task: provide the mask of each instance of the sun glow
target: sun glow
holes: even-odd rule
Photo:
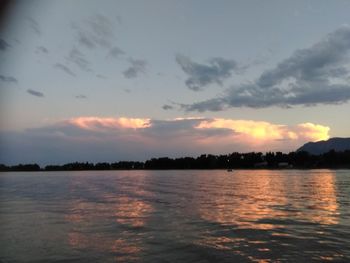
[[[296,126],[290,126],[274,124],[267,122],[263,121],[241,120],[236,120],[215,118],[211,120],[204,120],[199,123],[195,128],[200,129],[229,129],[237,133],[242,135],[246,135],[254,139],[263,140],[263,141],[270,140],[281,140],[285,139],[294,140],[300,139],[315,140],[323,140],[329,138],[329,127],[310,123],[306,123],[300,124]]]
[[[217,119],[207,120],[201,122],[196,128],[202,129],[215,128],[230,129],[238,133],[245,134],[257,139],[261,139],[265,140],[270,139],[281,139],[285,137],[286,133],[286,127],[283,125],[277,125],[266,122],[261,121],[241,120]]]
[[[162,120],[155,120],[150,118],[102,117],[81,116],[69,119],[56,123],[50,127],[50,135],[54,134],[51,129],[56,128],[54,132],[60,139],[65,138],[71,141],[95,143],[102,143],[110,145],[123,145],[123,147],[134,145],[138,149],[142,149],[147,152],[151,149],[157,149],[166,153],[174,151],[182,151],[186,149],[190,152],[194,149],[205,152],[214,149],[218,152],[226,152],[235,149],[238,151],[264,151],[273,150],[284,151],[293,150],[310,141],[323,140],[329,138],[330,127],[307,122],[295,125],[288,125],[263,121],[200,117],[192,117],[177,118]]]
[[[83,129],[92,130],[99,130],[105,128],[116,128],[135,129],[146,128],[150,127],[150,119],[134,118],[127,118],[123,117],[117,118],[110,118],[90,117],[77,117],[79,118],[74,118],[69,120],[69,124],[70,123]]]
[[[301,129],[301,133],[304,137],[308,138],[313,141],[327,140],[330,136],[329,135],[330,128],[326,126],[319,125],[311,123],[304,123],[298,125]]]

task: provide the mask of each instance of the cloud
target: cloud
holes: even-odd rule
[[[224,128],[233,130],[239,134],[244,135],[250,137],[249,139],[254,139],[267,141],[272,140],[295,140],[299,139],[317,141],[322,140],[326,140],[329,138],[329,134],[330,128],[326,126],[309,123],[303,123],[296,126],[290,126],[273,124],[268,122],[262,121],[242,120],[222,119],[218,118],[216,119],[206,120],[201,122],[195,127],[200,129],[217,128],[221,129]]]
[[[0,39],[0,51],[4,51],[11,46],[3,39]]]
[[[171,136],[180,137],[184,135],[191,137],[196,134],[201,136],[210,137],[209,134],[213,136],[219,135],[222,136],[223,132],[230,137],[234,137],[240,141],[243,137],[247,139],[246,143],[262,144],[267,142],[285,140],[319,141],[328,139],[330,128],[322,125],[310,123],[302,123],[294,126],[290,126],[279,124],[275,124],[264,121],[242,120],[215,118],[192,117],[184,118],[176,118],[172,120],[154,120],[147,118],[127,118],[123,117],[119,118],[83,117],[69,119],[64,123],[70,124],[85,130],[105,133],[106,132],[117,132],[121,130],[133,129],[138,134],[146,137],[151,135],[156,138],[163,137],[169,138]]]
[[[86,33],[80,31],[78,34],[78,41],[81,45],[91,49],[96,47],[96,45],[93,40],[90,39],[86,34]]]
[[[330,128],[325,126],[315,124],[311,123],[302,123],[304,124],[299,124],[298,127],[300,130],[300,136],[302,136],[309,139],[311,141],[316,141],[325,140],[329,139],[329,134]]]
[[[233,60],[230,60],[218,57],[210,59],[207,64],[201,64],[191,61],[191,59],[183,55],[177,54],[175,59],[181,68],[188,76],[188,77],[185,83],[188,88],[195,91],[198,91],[211,84],[215,84],[222,85],[223,81],[231,76],[233,71],[238,69],[237,63]]]
[[[107,37],[113,36],[113,25],[110,20],[106,17],[100,14],[98,14],[88,19],[86,23],[89,25],[91,33],[92,32],[93,32],[95,36],[106,37]]]
[[[17,79],[11,76],[8,76],[0,75],[0,80],[4,82],[13,83],[18,83]]]
[[[102,79],[106,79],[107,77],[103,75],[99,74],[96,74],[96,77]]]
[[[117,22],[121,25],[123,22],[122,17],[119,15],[117,15],[116,18]]]
[[[82,23],[75,23],[71,26],[75,29],[77,33],[77,38],[79,43],[84,47],[91,49],[99,47],[104,48],[110,48],[112,44],[114,35],[114,29],[113,25],[110,20],[106,17],[102,15],[98,14],[87,19]]]
[[[188,111],[205,111],[222,110],[232,107],[244,107],[261,108],[273,106],[286,107],[290,107],[298,105],[310,106],[320,104],[337,104],[344,103],[350,100],[350,86],[349,82],[350,76],[350,62],[349,58],[350,42],[350,26],[344,26],[327,35],[324,39],[308,48],[297,50],[289,57],[280,62],[276,67],[263,72],[258,79],[250,83],[245,83],[237,86],[233,86],[222,96],[188,105],[181,106]]]
[[[107,55],[107,57],[118,58],[122,55],[123,55],[126,53],[118,47],[112,47],[114,48],[110,49]]]
[[[60,69],[61,70],[67,74],[73,77],[77,76],[75,74],[75,73],[70,70],[71,69],[66,66],[60,63],[56,63],[54,66],[54,68]]]
[[[27,93],[34,96],[39,97],[44,97],[44,94],[41,92],[35,90],[29,89],[27,89]]]
[[[119,118],[110,118],[88,117],[80,117],[78,118],[74,118],[67,121],[67,123],[72,124],[83,129],[98,131],[103,131],[107,129],[136,129],[149,127],[150,123],[150,119],[134,118],[127,118],[123,117]]]
[[[76,95],[75,98],[80,99],[85,99],[88,97],[86,95],[80,94],[78,95]]]
[[[211,111],[215,112],[224,110],[226,106],[225,100],[222,98],[212,98],[214,99],[209,99],[205,101],[195,103],[191,104],[179,104],[182,109],[189,112],[194,111],[203,112],[207,111]]]
[[[74,63],[77,66],[82,70],[86,71],[91,72],[91,70],[89,66],[90,65],[89,61],[86,60],[84,54],[77,49],[75,48],[73,48],[70,52],[67,58],[68,62]]]
[[[41,35],[41,32],[39,24],[38,25],[37,21],[30,17],[27,17],[27,20],[31,29],[33,30],[33,32],[39,36]]]
[[[143,160],[153,157],[168,156],[172,157],[181,156],[196,156],[203,153],[210,153],[217,154],[238,151],[242,152],[279,150],[284,151],[294,150],[306,142],[327,139],[329,135],[330,128],[319,124],[305,123],[291,126],[261,121],[227,119],[215,118],[178,118],[167,120],[158,120],[146,118],[140,118],[86,117],[79,117],[61,121],[44,126],[19,132],[13,132],[2,134],[2,150],[8,154],[0,156],[0,163],[19,162],[59,163],[74,161],[95,161]]]
[[[174,107],[170,105],[166,104],[165,103],[162,107],[163,110],[170,110],[174,109]]]
[[[40,53],[47,54],[49,53],[48,49],[43,46],[38,46],[36,49],[36,53]]]
[[[129,62],[131,65],[129,68],[122,72],[125,78],[134,78],[138,77],[140,73],[145,73],[146,69],[147,62],[145,60],[137,59],[133,59],[131,58],[130,57]]]

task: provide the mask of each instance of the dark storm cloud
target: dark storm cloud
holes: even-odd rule
[[[0,75],[0,80],[4,82],[15,83],[19,82],[17,80],[17,79],[11,76],[8,76]]]
[[[107,57],[118,58],[122,55],[123,55],[126,53],[118,47],[112,47],[114,48],[110,49],[107,55]]]
[[[137,59],[133,59],[131,58],[129,59],[130,67],[124,71],[123,72],[124,77],[127,78],[134,78],[138,77],[140,73],[145,73],[146,69],[147,62],[145,60]]]
[[[29,89],[27,91],[28,94],[38,97],[44,97],[44,94],[41,92],[35,90]]]
[[[91,71],[90,67],[88,66],[90,65],[89,61],[86,60],[85,55],[76,48],[73,48],[70,52],[67,58],[68,62],[74,63],[77,66],[82,70],[87,71]]]
[[[0,39],[0,51],[4,51],[11,46],[3,39]]]
[[[221,110],[232,107],[243,107],[262,108],[272,106],[286,107],[287,108],[296,105],[303,105],[308,106],[320,104],[335,104],[344,103],[350,100],[349,68],[350,32],[350,26],[344,26],[329,34],[322,40],[309,48],[297,50],[288,58],[282,61],[275,67],[262,73],[258,79],[253,82],[231,87],[223,96],[189,105],[183,105],[183,108],[188,111],[210,111]]]
[[[60,63],[56,63],[54,66],[54,68],[62,70],[62,71],[71,76],[74,77],[76,76],[75,73],[74,73],[66,66]]]
[[[177,54],[176,59],[177,63],[181,66],[181,68],[188,76],[188,77],[185,83],[188,88],[195,91],[198,91],[210,84],[215,84],[222,85],[223,81],[231,76],[233,71],[238,68],[236,61],[217,57],[218,58],[211,58],[207,64],[201,64],[194,62],[189,58],[183,55]]]

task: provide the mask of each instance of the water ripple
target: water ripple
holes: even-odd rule
[[[327,261],[350,262],[350,172],[345,170],[283,171],[246,170],[229,173],[225,171],[116,171],[28,173],[0,173],[0,262],[185,262],[323,262]]]

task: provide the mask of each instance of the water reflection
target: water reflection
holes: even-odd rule
[[[275,252],[286,249],[295,250],[293,242],[310,242],[304,235],[312,225],[307,224],[330,225],[337,224],[339,219],[335,174],[331,171],[314,172],[305,177],[299,172],[290,171],[287,177],[284,171],[258,171],[238,171],[231,175],[222,171],[202,172],[193,176],[179,177],[170,175],[161,177],[153,176],[150,180],[146,180],[146,174],[142,172],[134,177],[120,175],[108,179],[106,184],[103,180],[91,181],[78,176],[73,177],[70,183],[70,192],[73,196],[66,219],[73,226],[68,233],[68,243],[73,249],[111,254],[120,261],[126,262],[142,260],[141,255],[152,249],[148,242],[157,244],[159,239],[171,244],[173,238],[189,239],[196,225],[185,223],[185,219],[190,221],[198,222],[198,217],[205,222],[204,229],[200,229],[192,243],[199,247],[208,248],[238,256],[252,262],[268,262],[284,259]],[[342,254],[319,253],[318,259],[340,259]],[[320,229],[316,234],[323,237],[325,230]],[[158,231],[166,231],[160,236]],[[152,228],[157,232],[150,232]]]
[[[116,210],[115,208],[115,214],[116,220],[118,223],[134,227],[140,227],[144,226],[145,222],[145,219],[153,209],[151,205],[139,200],[134,199],[126,196],[118,198],[118,206]]]
[[[306,178],[299,178],[303,175],[291,175],[287,177],[279,172],[263,171],[252,171],[252,174],[242,176],[237,173],[233,179],[225,177],[217,177],[213,186],[206,188],[206,193],[198,204],[198,210],[201,217],[206,220],[219,223],[225,225],[234,225],[240,228],[263,229],[271,229],[280,227],[277,223],[271,224],[260,223],[272,218],[292,218],[296,220],[302,220],[322,224],[336,224],[338,221],[338,208],[335,185],[335,173],[326,170],[315,174]],[[216,185],[225,185],[224,189]]]
[[[286,178],[286,180],[289,180],[287,189],[288,191],[288,198],[296,211],[296,218],[300,220],[306,220],[315,223],[327,225],[337,224],[339,219],[338,204],[336,194],[336,181],[335,172],[324,170],[320,172],[315,172],[299,181],[297,176]]]
[[[92,182],[78,176],[72,178],[70,190],[72,195],[84,193],[79,199],[74,198],[70,204],[69,212],[65,218],[72,226],[67,238],[69,244],[73,249],[89,251],[92,250],[99,253],[106,253],[114,255],[118,261],[128,262],[133,261],[138,261],[143,247],[143,234],[136,229],[143,227],[146,221],[153,209],[151,205],[139,197],[151,196],[150,193],[141,188],[144,184],[141,180],[145,177],[141,175],[136,177],[134,182],[130,183],[130,181],[123,183],[123,177],[116,178],[113,185],[106,185],[102,182]]]
[[[78,250],[92,250],[96,253],[102,253],[113,254],[115,257],[117,259],[124,262],[137,261],[139,258],[139,253],[141,252],[140,239],[136,240],[124,233],[122,238],[116,238],[111,236],[98,234],[84,234],[77,232],[69,232],[68,235],[68,241],[71,247]],[[132,240],[134,242],[129,242]]]
[[[339,220],[335,173],[331,171],[316,172],[305,177],[300,173],[292,172],[286,177],[284,171],[259,171],[238,172],[231,177],[223,176],[216,177],[211,186],[206,187],[205,195],[200,196],[201,202],[198,202],[198,212],[201,218],[208,222],[219,224],[220,228],[206,233],[197,241],[199,245],[230,251],[246,258],[253,262],[270,262],[276,255],[276,250],[282,250],[293,245],[291,240],[297,238],[303,242],[307,242],[306,230],[315,224],[327,226],[337,224]],[[319,259],[338,259],[343,256],[338,253],[325,255],[320,252]],[[322,236],[324,232],[320,231],[316,234]]]
[[[296,262],[322,262],[327,261],[350,262],[350,234],[349,191],[350,182],[349,171],[298,171],[294,170],[276,171],[259,171],[235,171],[231,174],[224,171],[137,171],[123,172],[117,171],[53,173],[23,176],[12,174],[2,179],[4,191],[0,200],[1,215],[0,220],[0,261],[9,262],[31,261],[36,262],[58,261],[103,262]]]
[[[272,224],[257,223],[257,221],[267,218],[276,217],[281,217],[286,216],[286,211],[274,209],[274,205],[285,205],[287,202],[285,192],[283,179],[279,176],[267,177],[268,171],[257,171],[250,176],[235,175],[235,178],[217,177],[214,187],[208,187],[206,200],[198,205],[199,212],[202,218],[208,221],[219,223],[225,225],[233,225],[240,228],[263,229],[269,229],[279,227]],[[225,185],[225,188],[215,187],[217,185]],[[223,183],[220,179],[225,180]]]

